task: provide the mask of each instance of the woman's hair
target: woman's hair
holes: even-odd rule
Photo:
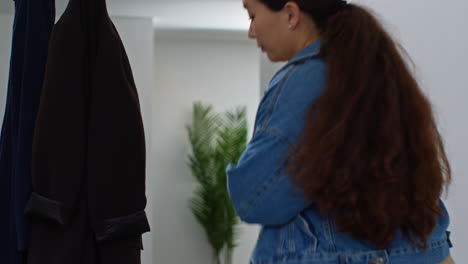
[[[437,129],[430,103],[421,90],[402,55],[404,51],[389,35],[371,12],[355,4],[346,4],[340,0],[290,0],[297,3],[301,10],[311,16],[321,31],[321,55],[326,63],[326,86],[323,95],[312,103],[302,136],[288,161],[289,171],[308,198],[317,203],[322,211],[334,219],[339,230],[356,238],[369,241],[379,248],[385,248],[394,240],[396,231],[400,231],[412,243],[422,249],[427,249],[427,239],[435,228],[437,216],[444,215],[438,199],[451,180],[451,173],[441,137]],[[287,0],[259,0],[273,11],[281,10]]]

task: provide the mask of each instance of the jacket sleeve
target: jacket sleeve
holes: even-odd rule
[[[286,223],[305,208],[309,205],[299,191],[295,188],[291,179],[285,172],[284,156],[290,145],[278,138],[275,131],[267,129],[263,129],[256,133],[254,137],[243,154],[241,159],[237,165],[230,164],[227,169],[228,179],[228,189],[234,207],[242,221],[249,223],[256,223],[264,225],[281,225]]]
[[[306,200],[299,186],[294,183],[292,177],[286,173],[286,158],[302,132],[310,103],[320,95],[324,82],[322,66],[318,64],[319,68],[309,67],[294,69],[285,82],[278,87],[274,88],[274,93],[268,95],[273,97],[268,104],[262,104],[258,112],[264,122],[257,125],[254,135],[240,159],[237,165],[231,164],[227,167],[228,183],[228,190],[235,210],[243,222],[267,225],[283,225],[292,219],[312,203]]]

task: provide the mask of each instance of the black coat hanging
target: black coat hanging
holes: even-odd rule
[[[141,234],[150,230],[144,209],[146,205],[145,188],[145,140],[142,120],[137,92],[128,59],[121,40],[107,12],[105,0],[71,0],[62,16],[54,27],[51,38],[45,78],[34,136],[32,171],[33,183],[33,193],[26,209],[27,214],[31,216],[31,231],[28,264],[123,263],[129,264],[140,263]]]

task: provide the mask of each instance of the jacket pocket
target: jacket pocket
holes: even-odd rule
[[[317,246],[317,237],[312,231],[308,223],[303,216],[299,215],[289,223],[281,228],[279,238],[278,255],[283,256],[296,256],[309,255],[316,252]]]
[[[317,249],[317,245],[318,241],[317,236],[313,233],[312,229],[309,224],[306,220],[302,215],[298,215],[298,216],[294,222],[295,227],[294,232],[296,250],[297,250],[296,254],[303,255],[309,255],[315,253]]]

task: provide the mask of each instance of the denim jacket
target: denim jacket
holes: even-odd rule
[[[429,239],[427,251],[422,252],[407,241],[397,231],[396,238],[389,247],[383,250],[375,247],[368,241],[361,241],[339,232],[332,219],[322,213],[314,202],[307,200],[299,193],[285,170],[285,161],[287,153],[299,138],[303,129],[310,103],[323,93],[325,82],[325,62],[319,57],[320,41],[316,41],[299,52],[274,76],[260,103],[255,122],[253,136],[237,165],[231,164],[227,167],[229,193],[234,207],[243,222],[260,224],[262,228],[255,249],[251,258],[251,264],[329,264],[382,264],[387,263],[410,264],[434,264],[442,262],[449,254],[450,242],[447,231],[449,216],[442,202],[445,215],[438,218],[437,225]]]

